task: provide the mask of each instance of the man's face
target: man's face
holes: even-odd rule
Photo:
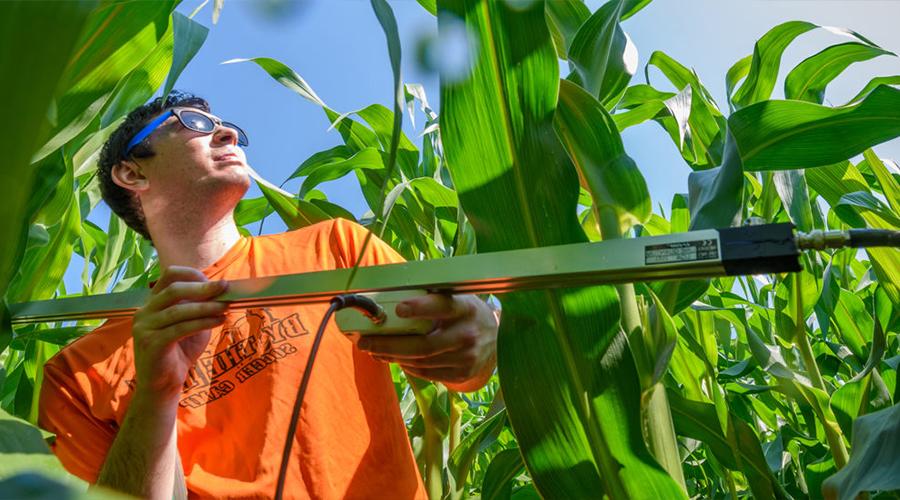
[[[188,205],[199,199],[206,203],[215,203],[219,200],[227,200],[235,206],[249,187],[250,182],[244,150],[237,145],[238,137],[236,130],[218,125],[212,133],[206,134],[188,129],[175,116],[171,116],[149,135],[149,146],[155,153],[153,157],[132,159],[146,180],[146,185],[141,195],[143,203],[160,203],[180,205]]]

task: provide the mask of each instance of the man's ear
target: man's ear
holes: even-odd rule
[[[135,192],[142,192],[149,189],[149,181],[144,175],[139,165],[131,160],[122,160],[111,168],[111,177],[114,183],[123,188]]]

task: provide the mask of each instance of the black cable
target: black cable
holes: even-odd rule
[[[293,442],[296,432],[302,405],[316,355],[327,324],[330,318],[336,311],[349,307],[357,308],[376,323],[384,322],[385,314],[382,308],[372,299],[359,294],[345,294],[332,298],[329,308],[323,317],[315,336],[303,374],[294,405],[283,452],[275,496],[275,500],[282,500],[283,496],[287,469],[290,461],[290,455]]]
[[[858,248],[867,247],[900,247],[900,231],[887,230],[881,229],[849,229],[850,246]]]

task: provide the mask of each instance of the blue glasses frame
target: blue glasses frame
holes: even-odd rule
[[[172,108],[150,122],[135,135],[128,143],[125,154],[127,156],[131,153],[132,149],[144,140],[171,116],[175,116],[184,128],[205,134],[212,134],[219,125],[235,130],[238,136],[238,145],[244,147],[249,146],[249,141],[245,132],[239,127],[231,122],[227,122],[190,108]]]

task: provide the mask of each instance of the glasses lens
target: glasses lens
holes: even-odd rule
[[[198,132],[209,133],[213,131],[215,127],[215,123],[208,117],[200,113],[189,111],[183,111],[180,115],[180,120],[185,127]]]
[[[249,143],[247,136],[243,130],[239,127],[231,122],[227,122],[223,121],[222,124],[224,126],[232,129],[237,132],[238,136],[238,144],[243,147],[248,147]]]

